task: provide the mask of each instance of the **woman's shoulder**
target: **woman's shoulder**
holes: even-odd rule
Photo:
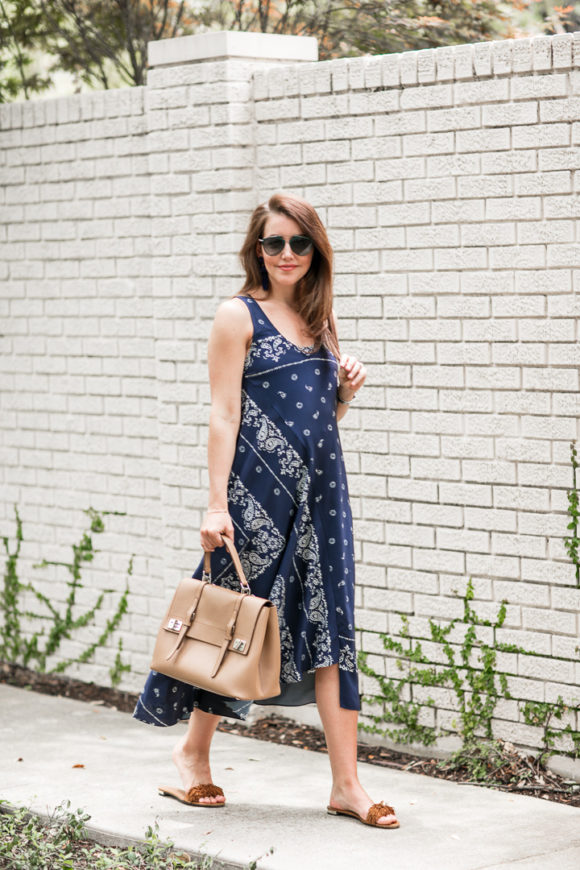
[[[244,301],[244,297],[249,298],[246,294],[238,294],[223,301],[218,305],[215,317],[233,317],[242,320],[247,319],[248,311],[247,306]]]
[[[247,306],[239,296],[235,296],[222,301],[218,306],[215,313],[213,326],[213,330],[218,336],[221,335],[228,339],[239,337],[247,341],[251,336],[253,332],[252,318],[249,310]]]

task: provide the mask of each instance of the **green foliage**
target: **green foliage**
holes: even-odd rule
[[[15,98],[22,94],[27,98],[51,85],[51,73],[59,69],[71,73],[76,83],[103,88],[144,84],[147,66],[147,46],[150,41],[190,34],[198,20],[185,0],[113,0],[96,0],[90,3],[90,15],[85,0],[0,0],[0,102]],[[31,71],[34,57],[50,58],[49,75],[43,76]]]
[[[52,565],[66,569],[71,577],[67,582],[68,591],[63,610],[59,608],[50,597],[40,591],[30,582],[21,582],[18,577],[17,567],[22,541],[22,522],[15,505],[16,523],[16,544],[11,551],[7,536],[2,538],[7,556],[3,584],[0,594],[0,614],[2,621],[0,628],[0,660],[26,667],[33,666],[40,672],[46,672],[48,658],[58,652],[63,640],[72,638],[73,634],[93,623],[96,613],[102,608],[106,594],[114,594],[114,590],[107,589],[98,594],[96,602],[86,611],[77,616],[77,594],[82,587],[81,568],[83,563],[93,562],[95,551],[90,533],[97,534],[104,532],[103,516],[113,512],[100,512],[90,508],[84,512],[90,517],[89,530],[83,533],[80,543],[72,546],[73,554],[72,562],[64,562],[44,560],[32,567],[41,568]],[[103,647],[118,628],[128,608],[129,579],[113,614],[96,640],[86,646],[78,656],[62,660],[48,671],[52,673],[62,673],[74,664],[81,664],[90,661],[98,648]],[[119,640],[117,655],[110,673],[113,686],[119,684],[123,672],[130,670],[130,666],[123,663],[121,658],[122,644]],[[35,601],[32,608],[22,609],[21,598],[27,592]],[[40,628],[26,631],[23,623],[34,625],[40,623]],[[128,576],[133,572],[133,556],[128,565]]]
[[[283,0],[279,2],[259,2],[211,0],[204,4],[200,17],[206,28],[308,35],[318,38],[320,59],[369,54],[381,54],[499,38],[510,35],[509,19],[495,0],[399,0],[395,3],[386,3],[381,0]]]
[[[26,98],[49,84],[52,71],[59,69],[70,73],[77,84],[103,88],[145,84],[148,42],[209,30],[235,30],[313,36],[318,40],[320,60],[338,57],[381,54],[482,41],[576,28],[559,6],[540,16],[515,0],[502,3],[497,0],[398,0],[386,4],[383,0],[259,0],[251,3],[246,0],[137,0],[93,0],[88,14],[86,0],[0,0],[0,101],[10,99],[23,92]],[[50,72],[45,78],[30,72],[31,58],[42,53],[51,60]]]
[[[570,517],[570,521],[566,527],[572,531],[572,535],[564,538],[564,543],[569,556],[575,567],[577,587],[580,587],[580,557],[579,552],[580,544],[579,529],[580,507],[580,498],[578,489],[577,470],[580,466],[577,456],[577,449],[573,441],[570,445],[571,454],[572,476],[572,487],[567,491],[568,503],[568,507],[567,511]]]
[[[502,788],[514,786],[518,789],[536,787],[538,782],[538,773],[542,770],[541,759],[536,759],[533,763],[517,751],[514,746],[500,739],[473,741],[463,746],[449,758],[438,763],[437,767],[447,772],[453,771],[466,777],[467,781],[475,783],[483,783],[488,786]]]
[[[370,667],[367,652],[359,652],[359,667],[364,674],[374,679],[379,689],[379,694],[365,696],[366,703],[383,708],[379,714],[369,716],[371,724],[360,723],[361,730],[386,736],[400,743],[418,742],[429,746],[446,733],[420,723],[422,709],[435,707],[433,697],[424,698],[423,687],[452,688],[459,718],[451,724],[462,741],[462,747],[453,757],[450,764],[467,768],[475,781],[480,776],[490,777],[489,754],[502,754],[502,749],[493,738],[493,721],[495,709],[500,698],[512,699],[508,686],[507,674],[497,670],[497,654],[501,652],[533,656],[537,654],[518,645],[499,642],[496,633],[505,623],[507,602],[502,602],[494,621],[480,619],[471,604],[474,597],[472,580],[469,579],[463,601],[463,617],[440,625],[430,618],[430,641],[438,645],[446,665],[434,663],[424,654],[420,643],[410,638],[408,616],[401,615],[400,641],[378,632],[385,651],[397,654],[396,665],[402,676],[395,678],[386,678]],[[566,754],[576,758],[580,756],[580,734],[569,722],[565,727],[553,728],[551,722],[562,720],[565,713],[579,714],[578,699],[567,705],[560,695],[555,703],[540,703],[519,699],[518,708],[525,724],[542,728],[541,764],[558,749],[556,741],[568,738],[574,748]],[[567,550],[576,568],[576,580],[580,587],[580,540],[579,536],[580,498],[577,486],[577,472],[579,465],[575,443],[570,443],[573,485],[568,494],[571,536],[564,539]],[[449,638],[460,628],[461,643],[452,643]],[[481,628],[487,636],[490,642],[483,639]],[[395,723],[396,728],[384,727]]]
[[[44,820],[22,808],[14,810],[0,806],[0,867],[8,867],[12,870],[96,870],[211,870],[214,861],[207,855],[200,861],[194,860],[187,854],[175,851],[173,842],[160,840],[157,822],[146,830],[144,843],[124,848],[106,847],[95,844],[88,839],[86,824],[91,817],[81,809],[70,812],[70,801],[65,801],[53,812],[48,820]]]
[[[118,644],[117,651],[113,666],[109,670],[111,680],[111,684],[114,688],[118,686],[122,678],[123,673],[131,671],[131,666],[122,662],[122,653],[123,647],[122,638],[118,638]]]
[[[506,613],[506,603],[502,602],[495,621],[480,620],[470,603],[473,598],[473,586],[470,578],[463,601],[464,611],[462,619],[456,618],[443,626],[430,619],[430,640],[439,645],[447,664],[437,666],[426,657],[420,644],[409,637],[408,619],[403,615],[400,636],[409,642],[407,647],[385,634],[380,635],[385,650],[398,653],[397,666],[401,671],[407,669],[400,679],[385,679],[368,666],[368,654],[362,653],[359,657],[361,671],[376,680],[381,690],[381,696],[364,698],[371,704],[385,704],[385,712],[372,718],[373,726],[361,725],[363,730],[381,734],[401,742],[420,742],[430,746],[439,736],[435,729],[418,723],[422,707],[434,707],[434,698],[423,699],[423,692],[415,701],[416,687],[451,687],[454,692],[459,716],[457,732],[464,743],[471,741],[476,733],[491,738],[493,713],[500,697],[511,698],[508,690],[506,675],[496,673],[497,651],[524,652],[518,648],[499,643],[496,638],[496,630],[504,624]],[[451,644],[449,637],[459,624],[465,627],[461,644]],[[492,629],[492,642],[488,643],[477,636],[477,626],[485,626]],[[394,730],[382,728],[382,722],[395,722],[403,727]]]
[[[502,744],[497,741],[481,740],[469,742],[439,766],[448,770],[466,770],[472,782],[485,782],[489,785],[497,785],[501,783],[495,779],[498,770],[504,765],[505,758],[502,748]]]
[[[480,619],[471,605],[473,598],[473,586],[470,578],[463,601],[464,611],[462,619],[455,618],[443,626],[429,619],[431,641],[438,645],[447,664],[435,664],[424,654],[420,643],[410,638],[407,616],[402,615],[401,641],[380,633],[384,649],[397,655],[396,664],[401,673],[400,678],[385,678],[368,665],[368,653],[359,652],[359,665],[362,672],[376,681],[381,694],[364,696],[369,705],[380,705],[383,712],[369,717],[371,724],[361,723],[361,730],[382,735],[401,743],[416,742],[431,746],[438,737],[449,732],[420,724],[421,709],[435,707],[433,697],[424,698],[418,687],[449,687],[453,690],[458,718],[453,722],[454,732],[462,739],[462,748],[456,758],[457,765],[466,758],[466,764],[475,767],[486,768],[487,761],[483,748],[481,756],[475,748],[482,740],[493,741],[492,721],[499,699],[513,699],[508,688],[507,674],[497,670],[497,653],[504,652],[531,655],[535,653],[515,645],[497,641],[496,631],[504,625],[507,602],[503,601],[494,621]],[[565,705],[561,696],[555,704],[535,704],[529,701],[519,705],[526,724],[541,725],[544,730],[543,758],[555,751],[556,739],[569,735],[575,750],[569,754],[575,757],[580,755],[580,734],[567,725],[564,729],[554,730],[549,727],[552,717],[560,721],[564,713],[579,708]],[[463,638],[461,643],[452,644],[449,637],[461,626]],[[491,642],[486,642],[478,631],[482,626],[491,631]],[[396,723],[396,728],[384,727]]]
[[[46,89],[51,81],[34,70],[34,56],[39,34],[42,28],[42,14],[39,4],[33,0],[0,0],[0,103],[6,102],[23,94],[26,99]]]
[[[538,702],[526,701],[521,708],[522,715],[527,725],[543,728],[543,744],[540,756],[542,762],[556,751],[556,741],[565,735],[569,736],[574,747],[573,755],[580,756],[580,732],[574,730],[569,722],[564,728],[555,729],[550,726],[553,719],[561,721],[565,713],[574,712],[579,708],[564,703],[563,698],[559,695],[555,703]]]
[[[406,666],[406,674],[399,679],[385,678],[368,665],[368,653],[360,652],[358,661],[361,672],[375,679],[381,691],[381,696],[365,696],[365,700],[372,705],[379,704],[384,709],[381,713],[371,717],[372,726],[361,724],[359,728],[368,732],[381,734],[401,743],[417,741],[429,745],[435,742],[437,735],[434,728],[419,724],[419,718],[423,706],[434,707],[434,702],[432,698],[419,702],[413,702],[413,687],[417,685],[428,686],[439,685],[439,675],[435,667],[430,665],[422,650],[421,644],[413,641],[409,636],[408,620],[402,615],[401,643],[385,634],[380,635],[385,650],[398,653],[397,666],[402,672]],[[395,723],[398,727],[393,729],[385,728],[383,723]],[[408,689],[410,700],[405,697]],[[422,669],[416,665],[428,665]]]

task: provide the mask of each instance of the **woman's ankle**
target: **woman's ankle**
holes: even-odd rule
[[[185,762],[189,765],[209,767],[209,753],[205,751],[200,751],[198,747],[179,741],[173,749],[172,755],[173,759],[181,762]]]
[[[360,789],[363,789],[356,774],[354,775],[349,775],[344,777],[336,778],[333,781],[331,791],[332,794],[337,793],[351,793]]]

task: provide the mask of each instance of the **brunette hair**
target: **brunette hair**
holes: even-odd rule
[[[332,315],[332,263],[333,253],[326,231],[315,209],[306,201],[294,195],[278,191],[255,209],[251,216],[246,237],[239,256],[247,278],[240,292],[250,296],[263,285],[257,251],[258,240],[262,237],[268,217],[274,213],[282,214],[292,219],[299,225],[301,232],[310,237],[315,245],[311,266],[296,288],[296,308],[317,343],[322,343],[340,360],[340,353],[337,333]]]

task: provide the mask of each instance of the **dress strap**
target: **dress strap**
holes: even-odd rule
[[[276,330],[271,326],[269,322],[264,319],[263,313],[259,306],[253,298],[245,295],[240,295],[233,297],[244,301],[250,313],[252,319],[254,334],[254,338],[259,338],[271,333],[275,334]]]

